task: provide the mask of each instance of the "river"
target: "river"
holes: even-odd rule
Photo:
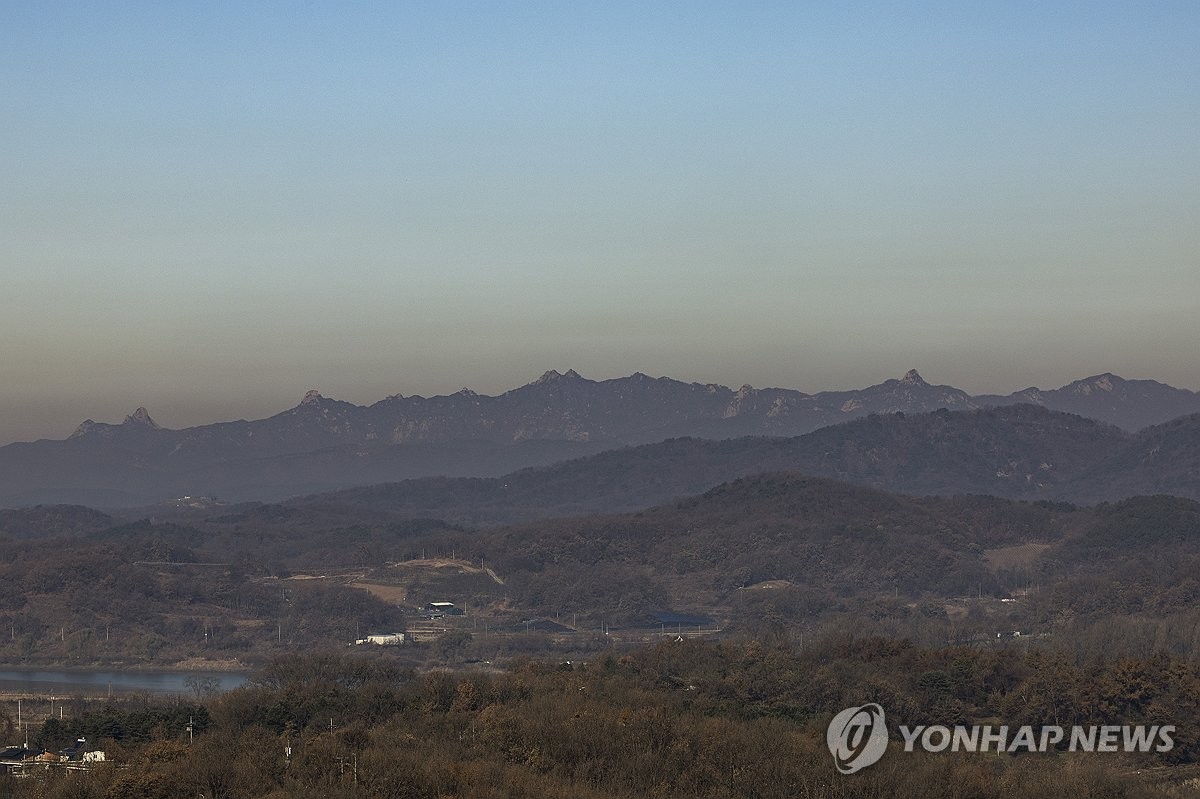
[[[14,670],[0,667],[0,693],[24,693],[41,696],[103,695],[112,693],[145,692],[164,694],[189,694],[194,691],[187,681],[193,677],[214,679],[216,691],[226,691],[245,683],[248,675],[235,673],[115,671],[66,671],[42,669],[36,670]]]

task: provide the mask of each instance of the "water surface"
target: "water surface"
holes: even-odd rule
[[[71,696],[78,694],[91,695],[125,692],[148,692],[166,694],[193,694],[193,688],[188,683],[189,678],[214,679],[216,691],[225,691],[240,686],[249,675],[237,673],[118,671],[67,671],[47,669],[23,670],[0,667],[0,692]]]

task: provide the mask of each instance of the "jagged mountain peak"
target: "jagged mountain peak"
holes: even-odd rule
[[[317,389],[313,389],[306,392],[300,404],[302,406],[314,404],[324,400],[323,396]]]
[[[908,385],[929,385],[921,376],[916,369],[910,369],[899,382]]]
[[[86,435],[96,427],[97,423],[93,420],[89,418],[80,423],[70,436],[70,438],[77,438]]]
[[[141,425],[155,430],[162,429],[152,418],[145,407],[138,407],[134,412],[126,417],[124,421],[124,425]]]
[[[1068,388],[1078,393],[1086,394],[1096,390],[1113,392],[1115,386],[1120,386],[1126,382],[1123,378],[1108,372],[1073,382]]]
[[[560,373],[556,370],[551,369],[540,376],[533,384],[537,385],[564,380],[570,380],[581,379],[581,375],[573,369],[568,369],[567,373]]]
[[[122,430],[134,430],[143,429],[157,431],[163,429],[150,415],[145,407],[139,407],[133,413],[126,416],[122,424],[117,425],[95,421],[89,418],[84,420],[70,435],[68,439],[76,439],[96,435],[105,438],[111,438],[116,435],[120,435]]]

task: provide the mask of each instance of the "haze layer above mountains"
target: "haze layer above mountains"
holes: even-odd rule
[[[797,437],[791,443],[762,441],[673,443],[705,452],[712,474],[666,477],[665,497],[687,493],[742,474],[786,467],[916,493],[968,492],[1091,500],[1159,490],[1194,496],[1195,473],[1163,454],[1163,449],[1195,438],[1195,420],[1131,435],[1133,431],[1200,411],[1200,394],[1153,381],[1129,381],[1106,373],[1053,390],[1026,389],[1007,396],[972,396],[954,387],[928,384],[916,372],[860,390],[808,394],[786,389],[731,388],[642,375],[601,381],[551,371],[534,382],[494,397],[465,390],[445,397],[394,396],[364,407],[308,393],[298,406],[262,420],[226,422],[178,430],[161,429],[141,407],[118,425],[85,421],[69,438],[0,446],[0,506],[69,502],[112,508],[152,503],[173,497],[207,495],[229,500],[262,500],[428,476],[489,477],[633,445],[645,445],[680,437],[722,440],[748,436]],[[970,412],[935,415],[922,420],[876,416],[853,425],[841,424],[876,414],[926,414],[940,410]],[[661,494],[616,500],[617,508],[665,498]],[[1123,471],[1115,483],[1105,464]],[[1019,404],[1023,409],[1003,411],[986,409]]]

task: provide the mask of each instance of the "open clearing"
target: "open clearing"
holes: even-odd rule
[[[349,584],[350,587],[365,590],[383,601],[395,604],[401,604],[405,602],[407,597],[407,589],[403,586],[355,581]]]
[[[986,550],[983,554],[984,560],[992,570],[1024,567],[1029,566],[1044,552],[1051,547],[1051,544],[1031,542],[1015,546]]]

